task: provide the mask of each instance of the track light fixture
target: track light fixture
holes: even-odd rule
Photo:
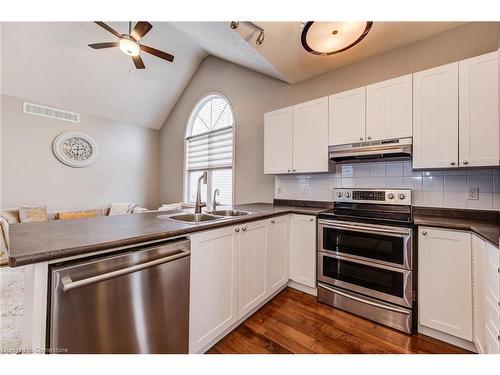
[[[245,24],[255,30],[259,32],[259,34],[255,42],[257,45],[261,45],[263,43],[264,39],[264,30],[262,27],[255,23],[250,21],[244,21]],[[240,22],[238,21],[231,21],[230,26],[233,30],[234,29],[238,28]]]

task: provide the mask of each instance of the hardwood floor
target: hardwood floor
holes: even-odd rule
[[[447,354],[460,353],[471,353],[465,350],[420,334],[415,334],[411,336],[402,333],[317,302],[315,297],[290,288],[286,288],[207,352],[213,354],[286,354],[299,353],[348,354],[352,353],[369,354],[383,353],[388,354],[401,354],[420,353],[424,354],[439,353]]]

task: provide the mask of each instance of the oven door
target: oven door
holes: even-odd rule
[[[318,252],[318,280],[325,283],[399,305],[412,308],[412,272],[404,269],[382,265],[378,265],[361,260],[334,255],[323,252]]]
[[[355,259],[364,260],[384,265],[408,269],[412,269],[412,229],[410,228],[370,224],[331,220],[318,220],[318,250],[333,254]]]

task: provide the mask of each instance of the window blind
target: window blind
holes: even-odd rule
[[[187,171],[190,172],[194,171],[215,169],[228,168],[232,168],[233,150],[233,127],[229,126],[222,128],[188,137],[187,138],[188,157],[187,158]]]

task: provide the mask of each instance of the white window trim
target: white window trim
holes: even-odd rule
[[[236,118],[231,101],[223,94],[217,91],[213,91],[205,94],[198,98],[198,99],[192,107],[185,127],[184,140],[183,174],[183,183],[182,200],[184,205],[190,206],[194,206],[194,204],[188,200],[188,185],[189,185],[187,168],[188,162],[188,156],[187,151],[188,145],[187,138],[191,132],[191,128],[198,113],[197,109],[201,108],[203,105],[214,97],[221,97],[227,102],[233,116],[233,139],[232,162],[232,196],[231,200],[233,206],[235,203],[235,182],[236,170],[235,165],[236,157],[235,159],[236,131]],[[212,204],[213,193],[210,188],[210,186],[207,186],[207,207],[211,208]],[[208,171],[210,175],[212,171]]]

